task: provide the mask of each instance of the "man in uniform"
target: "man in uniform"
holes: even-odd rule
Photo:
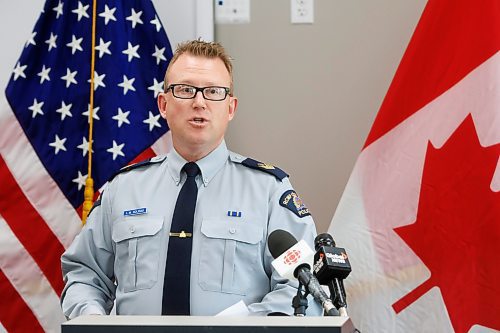
[[[293,189],[286,173],[279,169],[236,154],[227,149],[224,134],[237,109],[237,98],[233,96],[232,67],[230,59],[220,44],[197,40],[181,44],[176,51],[165,74],[165,91],[157,96],[161,116],[167,120],[172,135],[173,149],[166,156],[153,158],[146,162],[124,168],[109,183],[90,213],[86,224],[73,243],[62,256],[62,267],[65,286],[61,299],[64,314],[69,318],[90,314],[109,314],[116,298],[116,314],[133,315],[213,315],[240,301],[244,301],[252,315],[267,315],[271,313],[293,313],[292,298],[297,292],[297,282],[282,279],[271,266],[273,259],[268,249],[267,236],[276,229],[286,230],[299,239],[305,239],[312,248],[316,231],[312,217]],[[308,315],[319,315],[322,309],[314,300],[309,299]]]

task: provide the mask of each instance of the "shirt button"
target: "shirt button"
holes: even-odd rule
[[[234,228],[230,228],[229,230],[230,234],[235,234],[236,233],[236,229]]]
[[[135,233],[135,227],[133,226],[132,225],[129,229],[130,233]]]

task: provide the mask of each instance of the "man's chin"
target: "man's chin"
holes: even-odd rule
[[[192,160],[198,160],[206,156],[219,146],[222,139],[217,141],[211,140],[205,137],[196,136],[198,137],[191,137],[185,140],[174,140],[174,147],[178,153],[180,153],[185,159]]]

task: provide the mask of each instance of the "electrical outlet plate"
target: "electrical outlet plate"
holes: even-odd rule
[[[291,23],[296,24],[312,24],[314,21],[314,0],[291,0]]]

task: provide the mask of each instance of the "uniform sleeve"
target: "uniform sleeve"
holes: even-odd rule
[[[298,240],[305,240],[312,249],[314,249],[314,239],[316,235],[316,228],[313,219],[303,204],[302,206],[300,200],[293,189],[287,177],[281,182],[279,182],[276,191],[271,195],[269,205],[267,237],[274,230],[281,229],[289,232]],[[252,314],[257,315],[266,315],[272,312],[278,312],[293,315],[292,299],[297,293],[298,281],[291,281],[281,278],[276,271],[272,268],[271,263],[274,259],[269,250],[266,239],[266,247],[263,259],[263,264],[270,277],[270,292],[264,296],[261,302],[250,304],[248,307]],[[309,294],[308,299],[308,307],[306,311],[307,316],[319,316],[323,313],[321,306]],[[288,197],[295,200],[296,206],[291,201],[289,205],[283,204],[283,200]]]
[[[112,248],[110,222],[107,217],[109,216],[109,202],[104,192],[101,199],[101,205],[94,207],[89,216],[86,224],[70,246],[61,257],[62,271],[65,284],[61,298],[61,303],[64,315],[70,319],[83,315],[94,314],[108,314],[111,310],[115,296],[115,285],[113,281],[114,271],[113,273],[114,253]]]

